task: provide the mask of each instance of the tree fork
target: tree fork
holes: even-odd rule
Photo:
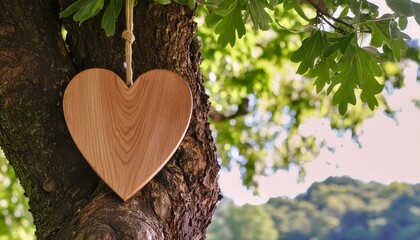
[[[209,107],[208,98],[205,93],[199,68],[201,58],[198,51],[200,43],[195,37],[196,26],[192,19],[195,13],[186,7],[174,4],[164,6],[148,1],[140,1],[135,10],[135,32],[137,41],[133,44],[134,70],[135,77],[150,69],[163,68],[175,71],[187,80],[193,93],[194,108],[190,126],[184,140],[165,168],[130,201],[125,204],[100,181],[82,157],[71,139],[64,122],[61,103],[63,91],[71,78],[79,71],[93,67],[107,68],[114,71],[124,79],[123,58],[123,41],[119,35],[124,27],[123,21],[119,20],[116,37],[107,38],[100,28],[100,19],[97,17],[84,23],[80,27],[70,19],[63,19],[67,32],[69,54],[61,37],[61,23],[58,18],[59,6],[55,0],[28,1],[4,0],[0,2],[0,143],[28,195],[39,239],[203,239],[219,196],[219,189],[217,181],[218,167],[213,140],[207,122]],[[59,4],[63,9],[73,1],[62,0]]]

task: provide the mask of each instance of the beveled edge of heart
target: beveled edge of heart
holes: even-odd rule
[[[66,115],[64,106],[65,102],[67,89],[72,83],[74,79],[89,72],[94,71],[103,71],[116,76],[119,81],[126,90],[132,89],[141,78],[149,74],[151,74],[157,71],[162,71],[169,72],[176,75],[179,78],[183,80],[183,82],[187,88],[189,94],[190,102],[188,121],[187,120],[186,126],[181,136],[176,145],[166,159],[162,163],[143,183],[133,190],[131,194],[123,195],[118,192],[110,187],[109,183],[105,180],[102,177],[87,159],[85,155],[79,148],[78,143],[74,139],[72,132],[68,129],[73,141],[84,158],[89,165],[106,185],[117,195],[125,202],[133,197],[148,183],[153,179],[156,175],[167,163],[179,147],[179,146],[185,137],[185,135],[188,130],[191,120],[192,113],[193,109],[193,102],[192,93],[188,83],[183,77],[173,71],[165,69],[153,69],[146,72],[137,77],[131,87],[128,87],[122,79],[114,72],[108,69],[98,68],[90,68],[85,70],[84,70],[75,75],[66,87],[66,89],[63,95],[63,110],[64,116]],[[67,126],[67,120],[65,116],[64,118]]]

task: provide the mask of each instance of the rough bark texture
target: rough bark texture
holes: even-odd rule
[[[199,69],[200,56],[198,51],[200,44],[194,36],[196,26],[193,20],[194,12],[178,4],[160,5],[147,0],[141,0],[135,10],[134,77],[150,69],[163,68],[175,71],[187,80],[193,93],[194,108],[190,126],[185,138],[167,166],[132,199],[124,203],[100,181],[82,157],[70,137],[63,118],[62,109],[62,95],[66,85],[77,72],[87,68],[96,67],[111,69],[124,79],[123,56],[124,43],[120,36],[124,26],[122,20],[118,23],[116,36],[108,39],[100,28],[100,16],[79,26],[70,19],[62,20],[68,32],[67,41],[69,54],[60,34],[61,22],[58,18],[59,11],[73,1],[41,0],[36,1],[12,0],[0,0],[0,144],[25,189],[37,229],[38,239],[203,239],[219,196],[217,177],[219,168],[215,156],[215,149],[207,121],[209,106]]]

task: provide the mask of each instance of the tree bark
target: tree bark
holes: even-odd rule
[[[215,154],[215,148],[207,121],[209,105],[199,67],[201,59],[199,52],[200,42],[195,38],[196,25],[193,21],[195,12],[177,4],[161,5],[148,0],[141,0],[135,10],[134,28],[136,39],[133,46],[134,68],[134,78],[151,69],[162,68],[175,71],[187,80],[193,93],[193,114],[187,133],[179,148],[165,167],[133,198],[125,203],[103,184],[83,158],[70,137],[62,114],[62,98],[65,87],[76,73],[87,68],[96,67],[113,70],[124,79],[124,43],[120,36],[124,26],[122,15],[117,25],[117,34],[109,39],[100,28],[100,16],[79,25],[70,19],[59,20],[58,13],[72,2],[68,0],[41,0],[35,1],[13,0],[0,0],[0,144],[26,192],[36,228],[36,234],[39,239],[203,239],[219,198],[218,173],[219,168]],[[61,32],[62,24],[68,30],[67,42],[62,41]]]

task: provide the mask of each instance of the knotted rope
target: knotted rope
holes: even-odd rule
[[[133,16],[134,0],[126,0],[126,30],[124,30],[122,34],[122,38],[125,40],[125,44],[126,66],[126,84],[129,88],[133,84],[133,80],[132,57],[132,45],[135,40],[135,37],[133,33]]]

